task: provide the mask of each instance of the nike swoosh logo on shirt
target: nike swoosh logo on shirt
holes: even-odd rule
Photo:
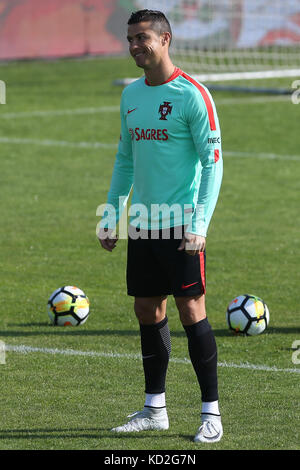
[[[181,288],[184,289],[185,289],[194,285],[198,283],[198,281],[187,285],[182,284]]]
[[[136,108],[129,110],[129,108],[127,114],[129,114],[137,109],[138,108]]]

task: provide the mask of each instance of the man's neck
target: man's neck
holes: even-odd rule
[[[151,86],[157,86],[162,84],[166,82],[172,75],[174,73],[175,67],[171,61],[171,60],[168,61],[161,64],[155,68],[150,70],[145,70],[145,74],[147,81],[147,83]]]

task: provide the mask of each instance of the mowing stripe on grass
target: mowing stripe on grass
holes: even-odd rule
[[[118,149],[118,144],[114,143],[96,142],[75,142],[47,139],[42,140],[38,139],[27,138],[9,137],[0,137],[0,143],[23,145],[24,144],[59,147],[66,147],[82,149],[87,149],[96,150],[100,148],[114,149]],[[300,155],[283,155],[271,153],[242,152],[238,151],[224,151],[223,153],[224,157],[259,158],[261,159],[293,161],[300,161]]]
[[[141,360],[141,355],[132,353],[117,353],[109,352],[87,351],[83,351],[70,349],[45,348],[22,345],[13,345],[5,344],[5,351],[24,354],[33,353],[37,353],[57,355],[75,356],[96,357],[119,359]],[[260,365],[247,363],[240,363],[240,364],[228,362],[219,362],[217,366],[227,368],[247,369],[259,371],[282,373],[300,373],[300,368],[278,368],[275,366]],[[181,364],[191,364],[190,360],[186,358],[171,358],[170,362]]]

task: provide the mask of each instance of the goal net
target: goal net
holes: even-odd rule
[[[300,76],[300,0],[142,0],[133,1],[135,9],[149,8],[163,11],[170,21],[173,32],[173,41],[170,51],[173,61],[180,67],[200,80],[204,81],[270,78]]]

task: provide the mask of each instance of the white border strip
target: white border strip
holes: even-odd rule
[[[141,359],[141,354],[133,354],[105,352],[89,351],[83,351],[71,349],[44,348],[21,345],[13,345],[5,344],[5,350],[9,352],[14,352],[22,354],[35,353],[39,353],[57,355],[76,356],[95,357],[137,360]],[[229,362],[218,362],[219,367],[229,368],[244,369],[260,371],[280,373],[293,373],[300,374],[300,368],[278,368],[274,366],[260,365],[245,363],[238,364]],[[181,364],[191,364],[190,360],[186,358],[170,358],[170,362]]]
[[[300,76],[300,69],[284,69],[280,70],[274,70],[254,71],[223,73],[192,74],[191,77],[201,82],[212,81],[220,81],[243,80],[264,79],[273,78],[296,77]],[[114,85],[127,86],[139,79],[140,77],[133,78],[129,77],[128,78],[118,79],[113,82]]]
[[[264,79],[269,78],[297,77],[300,75],[300,69],[283,69],[281,70],[274,70],[252,71],[241,72],[223,73],[213,73],[201,74],[195,75],[195,78],[200,81],[216,81],[239,80]]]

